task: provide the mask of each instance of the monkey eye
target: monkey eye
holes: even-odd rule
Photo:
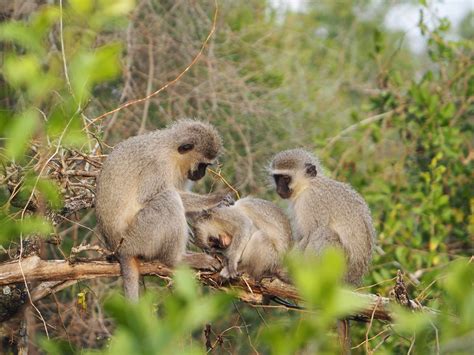
[[[183,144],[178,147],[178,151],[181,155],[182,154],[186,153],[190,151],[194,148],[194,144]]]

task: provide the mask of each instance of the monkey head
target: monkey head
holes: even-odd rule
[[[195,244],[199,247],[207,251],[218,252],[222,252],[226,250],[230,245],[232,241],[232,237],[227,233],[223,231],[219,230],[215,230],[210,223],[200,222],[199,221],[194,225],[193,230],[195,238]]]
[[[274,156],[270,164],[270,173],[273,178],[276,190],[276,191],[281,198],[286,199],[294,198],[307,186],[311,180],[316,178],[318,174],[322,174],[322,170],[319,162],[317,158],[306,150],[300,149],[292,149],[290,150],[282,151]]]
[[[195,181],[199,180],[205,176],[207,167],[214,164],[222,149],[222,141],[220,136],[216,129],[211,124],[193,120],[187,119],[185,120],[180,120],[173,124],[170,128],[173,133],[173,142],[177,153],[179,166],[181,173],[191,180]]]
[[[223,251],[229,247],[232,241],[232,237],[220,227],[215,218],[213,210],[206,210],[198,212],[188,212],[186,214],[192,227],[194,237],[194,241],[197,246],[205,250],[218,252]]]

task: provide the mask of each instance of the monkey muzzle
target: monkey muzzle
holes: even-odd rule
[[[283,199],[288,199],[290,198],[292,194],[292,190],[290,189],[278,189],[277,187],[277,192],[279,196]]]
[[[291,179],[287,176],[276,174],[274,175],[273,175],[275,182],[276,186],[276,190],[278,194],[281,198],[286,199],[290,198],[293,192],[293,191],[289,186]]]
[[[194,181],[196,181],[201,179],[205,176],[207,167],[207,166],[211,164],[203,163],[199,163],[196,169],[188,171],[188,179]]]

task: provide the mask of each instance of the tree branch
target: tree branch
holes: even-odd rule
[[[65,288],[80,280],[92,279],[100,277],[115,277],[120,276],[120,268],[118,262],[96,261],[84,261],[72,263],[65,260],[43,260],[36,256],[32,256],[21,260],[24,274],[28,282],[43,282],[33,291],[35,301]],[[220,263],[209,255],[200,253],[191,253],[184,256],[183,262],[195,270],[197,279],[203,284],[223,291],[236,293],[242,301],[254,304],[262,303],[263,296],[278,297],[299,302],[301,299],[295,287],[276,279],[265,279],[259,282],[244,276],[230,282],[223,284],[219,274],[215,271],[220,268]],[[389,321],[393,318],[387,306],[394,301],[388,298],[370,294],[356,294],[368,301],[366,306],[355,313],[350,318],[362,321],[367,321],[372,318],[378,320]],[[0,286],[4,286],[22,282],[23,280],[18,260],[0,263]],[[140,263],[140,274],[145,275],[155,275],[165,277],[172,276],[173,270],[157,262],[152,261]],[[421,307],[419,309],[431,311]]]

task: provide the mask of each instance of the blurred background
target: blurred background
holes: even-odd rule
[[[222,175],[242,194],[268,198],[286,207],[269,186],[265,168],[271,155],[283,149],[302,146],[316,153],[332,178],[351,183],[366,199],[372,211],[378,239],[372,267],[361,291],[389,296],[398,269],[403,271],[412,296],[425,305],[442,310],[442,315],[413,319],[411,314],[402,314],[397,326],[383,323],[353,325],[352,338],[355,353],[468,353],[474,337],[473,271],[472,264],[474,221],[473,57],[474,11],[472,0],[418,1],[351,1],[347,0],[287,1],[88,0],[51,1],[1,0],[0,5],[1,70],[0,75],[0,203],[0,239],[4,261],[16,258],[20,238],[38,243],[43,259],[67,259],[73,246],[102,243],[94,231],[95,223],[93,208],[78,211],[57,223],[47,216],[78,199],[93,201],[95,176],[103,158],[116,143],[128,137],[162,127],[184,116],[213,122],[224,137],[225,153],[221,160]],[[140,341],[139,329],[147,334],[150,314],[142,309],[134,322],[122,321],[119,305],[112,304],[110,313],[104,313],[102,304],[119,285],[121,280],[99,279],[80,283],[37,303],[56,342],[45,342],[48,351],[65,353],[87,348],[108,349],[113,328],[120,327],[123,342],[129,351],[167,353],[164,343]],[[236,302],[221,307],[225,315],[212,323],[216,338],[215,353],[333,353],[336,342],[325,336],[333,330],[330,322],[286,310],[258,309]],[[203,321],[190,329],[170,329],[158,322],[152,325],[175,336],[161,341],[176,341],[185,349],[203,349],[201,335]],[[44,334],[43,322],[34,315],[32,343],[38,347]],[[205,193],[221,185],[211,175],[193,189]],[[152,94],[171,81],[170,85],[147,100],[110,112],[123,104]],[[4,326],[2,336],[15,342],[12,329]],[[185,306],[181,313],[168,312],[178,320],[190,314]],[[199,297],[218,297],[194,286]],[[184,300],[196,307],[198,297]],[[152,278],[146,284],[160,284]],[[458,317],[453,323],[448,314]],[[218,316],[211,312],[208,319]]]

